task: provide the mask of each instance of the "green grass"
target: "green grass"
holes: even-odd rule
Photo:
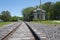
[[[0,27],[1,27],[8,24],[13,23],[11,22],[0,22]]]
[[[60,24],[60,23],[56,22],[52,22],[55,20],[47,20],[45,21],[32,21],[35,22],[45,24]]]

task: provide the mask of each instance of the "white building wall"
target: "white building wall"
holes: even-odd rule
[[[45,20],[45,13],[43,13],[42,19]]]
[[[37,13],[34,13],[34,19],[37,19]]]
[[[39,19],[44,20],[45,20],[45,13],[41,13],[40,15],[39,13]],[[37,13],[34,13],[34,19],[38,19],[38,17]]]

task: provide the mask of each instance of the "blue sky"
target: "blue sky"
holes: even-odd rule
[[[3,11],[7,11],[6,10],[10,11],[11,15],[14,16],[22,16],[22,9],[28,7],[39,5],[39,0],[0,0],[0,14],[2,10]],[[46,2],[53,2],[60,1],[60,0],[42,0],[42,4]]]

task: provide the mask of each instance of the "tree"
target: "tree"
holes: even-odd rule
[[[23,20],[23,17],[18,17],[18,20]]]
[[[56,2],[54,5],[54,19],[55,19],[59,20],[60,18],[60,2]]]
[[[16,16],[12,16],[14,17],[11,17],[10,21],[17,21],[18,19],[18,17]]]
[[[51,10],[54,11],[52,10],[53,6],[52,8],[53,4],[52,2],[48,2],[43,5],[45,5],[45,9],[47,13],[46,15],[48,20],[50,20],[50,19],[51,15],[50,17],[51,13]]]
[[[1,20],[1,16],[0,14],[0,18]]]
[[[60,2],[52,3],[54,2],[46,2],[46,3],[39,5],[39,7],[46,11],[46,19],[51,20],[58,20],[56,19],[60,20]],[[31,20],[31,16],[33,12],[34,9],[37,9],[33,7],[29,7],[24,9],[23,10],[23,14],[24,20]]]
[[[4,21],[10,21],[8,20],[12,17],[11,16],[9,11],[3,11],[1,12],[2,16],[1,14],[1,19]]]
[[[31,12],[36,8],[32,7],[28,7],[28,8],[23,9],[22,14],[23,12],[23,17],[25,21],[30,21],[31,19]]]
[[[50,20],[51,16],[51,14],[53,10],[54,3],[50,2],[47,2],[45,3],[41,5],[40,4],[40,8],[41,8],[46,11],[46,19]]]

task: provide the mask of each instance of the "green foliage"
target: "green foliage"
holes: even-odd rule
[[[18,17],[16,16],[12,16],[14,17],[11,17],[10,21],[17,21],[18,19]]]
[[[44,20],[46,21],[40,20],[42,21],[33,21],[33,22],[45,24],[50,24],[51,26],[51,24],[55,25],[60,24],[60,22],[56,22],[56,20],[54,23],[54,20]]]
[[[9,11],[2,11],[0,15],[0,20],[1,20],[5,22],[10,21],[14,21],[23,20],[23,18],[22,17],[14,16],[13,17],[11,16]]]
[[[54,3],[50,2],[47,2],[39,6],[43,9],[46,10],[46,19],[50,20],[50,17],[52,13],[53,10],[54,12],[53,7],[54,9]]]
[[[54,7],[55,19],[60,19],[60,2],[56,2],[54,6]]]
[[[1,19],[1,14],[0,17]]]
[[[36,8],[32,7],[30,7],[23,9],[23,10],[22,14],[23,12],[23,17],[25,21],[30,21],[31,19],[31,12]]]
[[[40,4],[40,8],[44,9],[44,11],[45,9],[47,13],[46,14],[46,19],[51,20],[60,20],[60,2],[53,3],[51,2],[47,2],[45,3],[41,5]]]
[[[40,19],[33,19],[33,21],[40,21]]]
[[[0,22],[0,27],[1,27],[8,24],[13,23],[11,22]]]
[[[23,20],[23,17],[18,17],[19,20]]]
[[[47,2],[38,6],[44,10],[46,10],[46,20],[60,20],[60,2],[52,3],[54,2]],[[22,11],[24,20],[28,20],[26,21],[31,20],[33,19],[34,20],[36,19],[31,18],[34,16],[31,17],[32,13],[33,10],[37,8],[32,7],[28,7],[28,8],[23,9],[23,13]],[[38,7],[37,5],[36,7]]]
[[[9,21],[9,20],[11,17],[10,12],[8,11],[2,11],[1,14],[1,19],[4,21]]]

